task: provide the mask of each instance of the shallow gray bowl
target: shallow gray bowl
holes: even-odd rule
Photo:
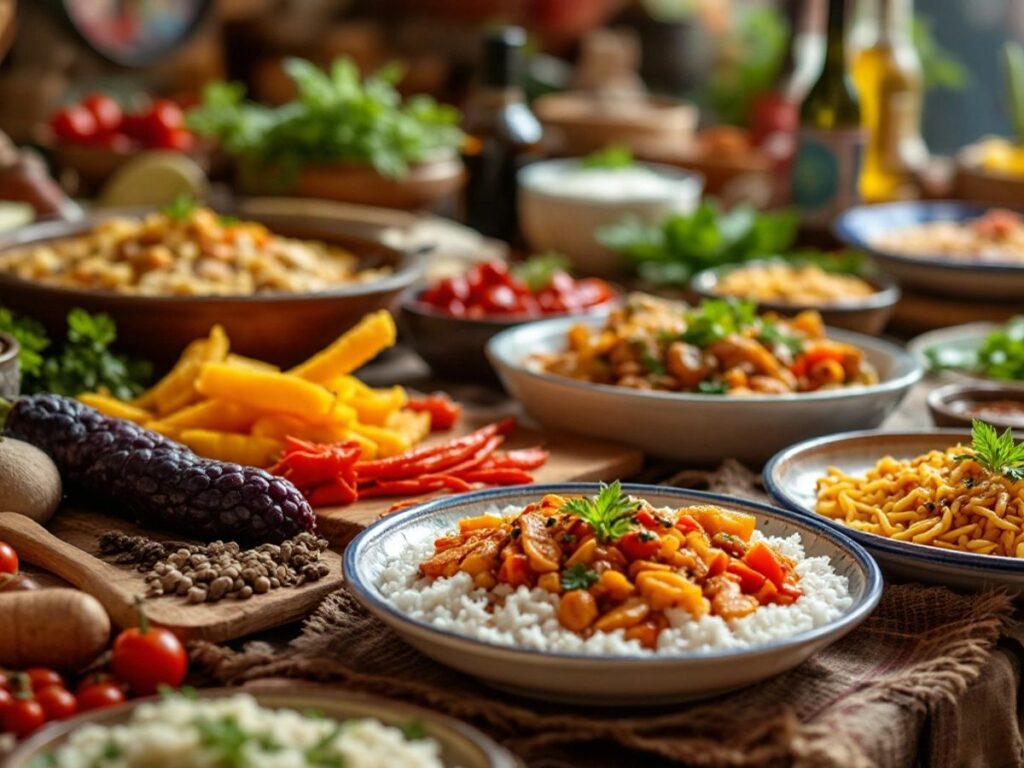
[[[481,491],[435,500],[383,518],[359,534],[348,546],[343,562],[347,587],[362,604],[412,646],[438,662],[474,676],[491,685],[533,698],[588,705],[648,705],[706,697],[761,681],[792,668],[853,630],[871,613],[880,598],[883,582],[877,565],[858,544],[818,520],[809,520],[790,512],[731,497],[672,488],[624,484],[625,491],[659,506],[714,504],[755,515],[758,529],[767,535],[786,536],[799,533],[808,556],[828,556],[835,571],[847,578],[853,603],[840,617],[818,628],[750,648],[639,656],[587,655],[535,651],[481,641],[410,618],[383,597],[377,587],[383,570],[411,544],[430,540],[456,529],[459,519],[510,505],[522,506],[549,493],[594,495],[600,490],[596,483],[523,486]]]

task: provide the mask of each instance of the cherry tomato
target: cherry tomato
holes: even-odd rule
[[[113,682],[101,682],[89,686],[79,691],[76,697],[78,711],[82,712],[110,707],[124,703],[125,695],[119,686]]]
[[[503,262],[497,261],[491,261],[480,265],[480,278],[483,285],[488,286],[493,286],[506,285],[508,278],[508,268]]]
[[[509,314],[516,311],[518,304],[518,298],[515,293],[509,286],[502,284],[490,285],[484,290],[482,301],[483,307],[491,313],[504,314]]]
[[[114,642],[112,654],[112,669],[116,678],[124,682],[138,695],[153,695],[161,685],[178,688],[185,679],[188,664],[186,651],[176,636],[167,629],[149,626],[140,607],[140,626],[124,630]]]
[[[36,701],[40,704],[48,720],[59,720],[68,718],[76,714],[78,707],[76,699],[74,695],[62,687],[51,686],[37,692],[35,696]]]
[[[153,102],[148,111],[144,113],[151,136],[156,136],[161,131],[165,132],[184,128],[184,114],[180,107],[173,101],[166,99],[158,99]]]
[[[52,686],[64,688],[66,684],[60,674],[51,669],[40,667],[33,667],[24,671],[31,683],[32,690],[37,692]]]
[[[85,108],[79,105],[73,105],[59,111],[51,118],[50,125],[52,131],[58,139],[68,142],[86,142],[91,140],[98,132],[97,122],[93,114]]]
[[[90,143],[91,145],[124,153],[131,151],[136,146],[136,142],[132,138],[121,132],[98,134]]]
[[[182,152],[188,152],[194,148],[195,140],[194,136],[188,129],[182,128],[175,129],[159,130],[154,137],[151,144],[155,148],[164,149]]]
[[[624,554],[632,560],[646,560],[653,556],[661,547],[658,535],[645,531],[632,531],[619,538],[618,545]]]
[[[120,129],[126,136],[141,143],[148,144],[149,140],[148,132],[149,122],[145,114],[124,114]]]
[[[17,573],[19,568],[19,562],[18,557],[14,549],[7,543],[0,541],[0,573]]]
[[[46,723],[46,716],[42,706],[36,699],[15,697],[13,701],[5,710],[3,720],[3,729],[20,738],[30,734]]]
[[[120,105],[113,98],[101,93],[94,93],[87,96],[81,101],[81,105],[94,116],[97,126],[97,131],[101,133],[110,133],[118,130],[122,122],[123,114]]]
[[[4,671],[0,670],[0,691],[9,691],[11,688],[11,681],[8,675]]]
[[[81,679],[78,684],[75,690],[76,695],[79,694],[87,688],[103,683],[116,683],[112,675],[106,672],[92,672]]]
[[[0,731],[2,731],[5,714],[9,707],[12,706],[15,700],[13,694],[8,690],[0,688]]]

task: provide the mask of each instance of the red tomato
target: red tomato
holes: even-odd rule
[[[0,541],[0,573],[17,573],[19,568],[19,562],[18,557],[15,551],[11,546],[4,542]]]
[[[122,123],[123,115],[120,105],[113,98],[101,93],[94,93],[87,96],[81,101],[81,105],[92,114],[96,121],[98,133],[110,133],[116,131]]]
[[[10,732],[20,738],[30,734],[46,723],[46,716],[42,706],[38,701],[28,698],[15,698],[11,704],[5,709],[3,720],[3,730]]]
[[[630,560],[646,560],[653,556],[660,548],[660,540],[657,535],[647,531],[633,531],[621,537],[618,542],[618,546]]]
[[[165,149],[182,152],[187,152],[193,150],[195,143],[195,139],[192,133],[188,129],[182,128],[158,131],[152,141],[153,148]]]
[[[564,313],[567,309],[566,303],[563,299],[556,291],[546,288],[537,295],[537,302],[542,312],[546,314],[557,313]]]
[[[156,693],[160,686],[166,685],[177,689],[184,681],[187,671],[187,653],[178,638],[167,629],[147,626],[144,619],[138,627],[125,630],[115,640],[112,655],[112,669],[115,677],[124,682],[138,695],[150,695]]]
[[[33,667],[24,671],[28,677],[33,691],[40,691],[48,687],[54,686],[64,688],[66,684],[60,674],[51,669],[40,667]]]
[[[146,119],[151,127],[157,127],[164,130],[171,130],[184,128],[184,113],[176,103],[167,99],[156,99],[145,114]]]
[[[508,285],[496,284],[485,287],[482,299],[483,308],[491,313],[500,314],[514,313],[519,307],[519,301],[515,293]]]
[[[142,143],[148,144],[149,140],[148,132],[149,122],[144,114],[140,113],[138,114],[127,114],[123,116],[120,130],[127,136]]]
[[[131,151],[136,145],[135,141],[124,133],[116,132],[97,135],[90,143],[95,146],[100,147],[122,153]]]
[[[79,691],[76,698],[78,711],[82,712],[97,709],[105,708],[118,705],[125,702],[125,695],[118,685],[112,682],[101,682],[89,686]]]
[[[489,286],[506,285],[509,277],[508,268],[503,262],[497,261],[491,261],[480,265],[480,277],[483,284]]]
[[[87,688],[104,683],[109,683],[118,684],[108,672],[93,672],[81,679],[75,690],[76,695],[81,693]]]
[[[78,708],[76,699],[74,695],[62,687],[51,686],[37,692],[35,696],[36,701],[40,704],[48,720],[61,720],[71,717],[76,714]]]
[[[9,690],[0,688],[0,731],[2,731],[5,714],[7,710],[15,701],[14,697]]]
[[[0,692],[5,690],[9,691],[11,686],[11,682],[8,676],[4,671],[0,670]]]
[[[92,113],[81,105],[73,105],[59,111],[51,118],[50,125],[51,129],[57,138],[66,142],[86,142],[90,140],[97,134],[98,128],[96,120]]]
[[[614,295],[610,286],[605,281],[595,278],[584,278],[576,282],[575,292],[580,301],[581,305],[587,307],[594,306],[609,301]]]

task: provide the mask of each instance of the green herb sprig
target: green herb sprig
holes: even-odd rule
[[[580,162],[581,167],[588,170],[616,170],[631,167],[635,164],[632,152],[628,146],[615,144],[585,156]]]
[[[537,293],[550,285],[556,273],[569,271],[569,261],[564,255],[554,252],[546,252],[532,256],[511,268],[512,275],[525,283],[531,292]]]
[[[972,460],[977,462],[992,473],[1001,474],[1013,481],[1024,480],[1024,441],[1016,442],[1009,427],[1001,434],[991,425],[979,420],[972,420],[972,453],[955,455],[954,461]]]
[[[623,494],[620,481],[616,481],[609,485],[602,484],[598,495],[593,498],[580,497],[568,500],[561,511],[579,517],[590,524],[598,541],[604,543],[614,541],[629,531],[639,503]]]
[[[729,298],[727,299],[706,299],[696,309],[686,311],[687,329],[678,337],[683,341],[703,348],[730,335],[739,333],[758,322],[756,303],[749,301]]]
[[[561,578],[561,586],[564,591],[585,590],[598,581],[599,577],[598,573],[591,567],[584,563],[577,563],[563,571]]]

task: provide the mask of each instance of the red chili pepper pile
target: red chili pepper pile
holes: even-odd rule
[[[348,505],[362,498],[421,495],[442,490],[461,492],[472,490],[473,484],[502,485],[528,484],[534,480],[528,471],[541,466],[548,458],[548,452],[539,447],[508,451],[497,450],[515,425],[514,419],[507,419],[486,426],[470,434],[436,445],[419,447],[396,456],[372,461],[359,461],[360,449],[354,441],[322,446],[289,437],[280,460],[270,471],[288,479],[301,490],[313,506]]]

